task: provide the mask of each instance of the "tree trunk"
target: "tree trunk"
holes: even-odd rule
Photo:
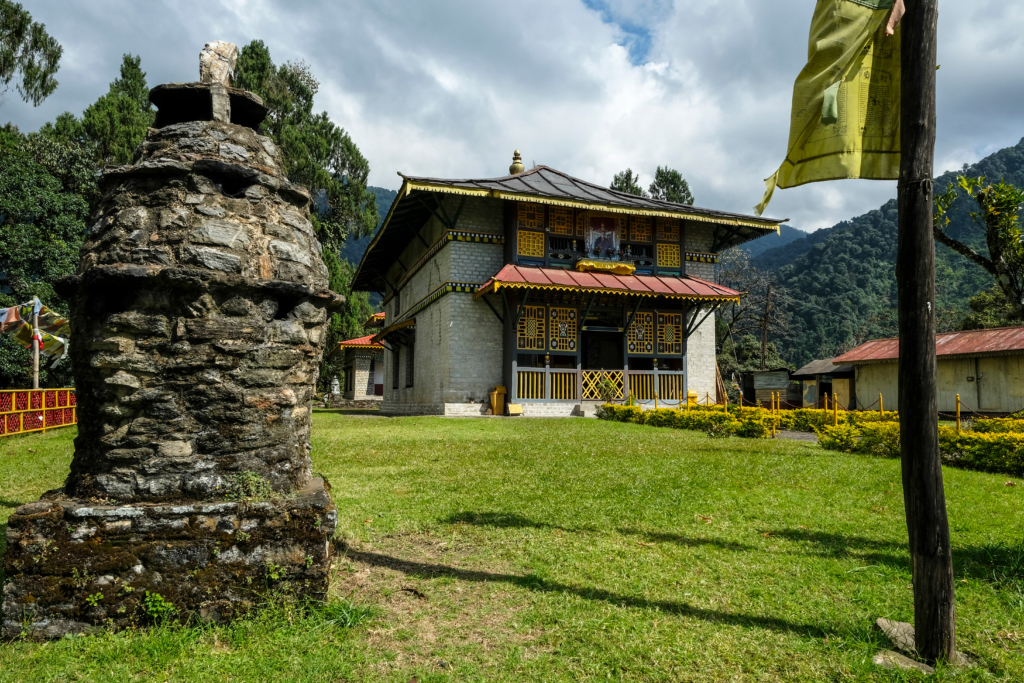
[[[771,285],[770,282],[767,286],[764,318],[762,322],[762,334],[761,357],[761,365],[760,369],[764,372],[767,368],[766,364],[767,340],[771,299]]]
[[[902,62],[901,165],[898,195],[899,211],[899,235],[897,267],[900,346],[899,357],[899,408],[903,488],[912,563],[916,644],[919,655],[929,661],[942,660],[955,661],[955,598],[949,534],[937,433],[938,421],[936,377],[935,310],[935,251],[933,233],[933,171],[935,124],[936,39],[938,0],[906,0],[906,13],[902,25]]]

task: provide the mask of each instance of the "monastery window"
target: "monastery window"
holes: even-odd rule
[[[630,240],[636,242],[648,242],[652,241],[652,218],[644,216],[635,216],[630,219]]]
[[[517,202],[518,215],[517,226],[521,229],[525,228],[537,230],[544,228],[544,206],[540,204],[525,202]]]
[[[659,268],[679,268],[681,264],[680,251],[680,246],[677,244],[657,244],[657,264]]]
[[[577,348],[577,309],[571,308],[550,307],[550,339],[549,346],[552,351],[566,351],[575,353]]]
[[[627,333],[627,342],[629,354],[652,354],[654,351],[654,314],[649,312],[638,312],[635,317]]]
[[[659,313],[658,318],[658,355],[681,355],[683,351],[682,314],[672,313]]]
[[[680,223],[679,219],[659,217],[657,220],[657,234],[656,236],[658,241],[679,242],[680,236]]]
[[[517,330],[517,348],[523,350],[545,350],[545,306],[526,306],[524,312],[518,323]]]
[[[518,230],[518,255],[523,257],[538,258],[543,259],[545,250],[545,234],[541,232],[536,232],[528,230]]]
[[[405,384],[406,388],[410,388],[414,386],[415,358],[415,345],[414,340],[411,339],[406,347],[406,357],[405,380]]]
[[[552,234],[572,236],[575,231],[573,223],[573,213],[572,209],[557,207],[551,207],[549,210],[549,229]]]
[[[396,345],[392,350],[392,389],[397,390],[399,386],[399,379],[400,348]]]

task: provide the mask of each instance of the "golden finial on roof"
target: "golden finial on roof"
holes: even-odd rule
[[[514,175],[522,173],[525,171],[525,167],[522,162],[520,152],[518,149],[514,151],[513,163],[509,168],[510,175]]]

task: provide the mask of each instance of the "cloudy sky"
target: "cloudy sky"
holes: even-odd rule
[[[198,79],[198,53],[207,40],[222,39],[242,45],[258,37],[268,44],[275,61],[306,60],[322,83],[316,104],[348,131],[371,163],[371,184],[398,189],[397,173],[452,177],[492,177],[506,174],[513,149],[520,148],[525,162],[549,165],[586,180],[607,184],[615,172],[631,166],[647,185],[657,165],[670,165],[684,173],[700,206],[750,213],[785,154],[792,84],[806,57],[807,34],[814,3],[810,0],[492,0],[200,0],[20,0],[65,48],[57,91],[37,109],[23,103],[12,89],[4,96],[0,117],[30,131],[65,110],[78,114],[106,90],[126,52],[140,55],[150,84]],[[937,171],[953,169],[1020,141],[1024,129],[1024,2],[999,0],[942,1],[941,6]],[[895,182],[840,181],[777,192],[767,214],[790,219],[793,226],[810,231],[865,212],[895,196]]]

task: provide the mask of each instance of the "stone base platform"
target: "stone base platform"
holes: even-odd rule
[[[324,480],[314,479],[302,490],[284,499],[201,502],[197,503],[108,505],[64,498],[59,490],[47,494],[39,501],[21,506],[9,517],[4,565],[7,581],[3,591],[2,638],[7,639],[22,636],[38,640],[108,628],[116,629],[149,624],[165,616],[182,620],[192,615],[206,621],[223,622],[246,613],[269,589],[290,591],[297,596],[324,599],[327,591],[337,513]]]

